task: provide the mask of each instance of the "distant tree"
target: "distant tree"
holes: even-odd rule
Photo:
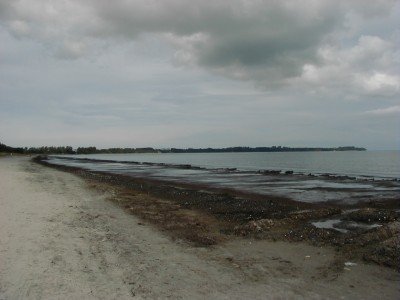
[[[22,148],[16,148],[8,146],[2,143],[0,143],[0,152],[15,153],[22,153],[20,154],[24,153],[24,149]]]
[[[90,147],[78,147],[76,153],[79,154],[95,154],[97,151],[96,147],[92,146]]]

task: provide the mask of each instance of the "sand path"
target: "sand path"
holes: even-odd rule
[[[183,243],[174,242],[149,225],[141,226],[137,218],[126,213],[106,199],[111,196],[89,188],[83,180],[73,175],[41,166],[31,162],[25,157],[2,157],[0,161],[0,299],[225,299],[396,299],[400,294],[398,273],[381,267],[358,264],[339,273],[331,271],[334,254],[332,250],[316,248],[302,244],[273,243],[264,241],[237,240],[209,249],[191,247]]]

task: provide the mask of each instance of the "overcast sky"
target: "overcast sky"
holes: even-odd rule
[[[399,149],[400,143],[400,1],[368,0],[293,1],[199,0],[0,0],[0,142],[15,146],[60,145],[110,147],[219,147],[244,145],[255,146],[332,146],[353,145],[376,149]]]

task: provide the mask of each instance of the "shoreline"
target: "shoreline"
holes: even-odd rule
[[[305,178],[309,177],[314,178],[321,178],[334,181],[346,181],[348,180],[358,182],[375,182],[388,183],[400,181],[399,177],[376,176],[368,175],[348,175],[336,173],[320,172],[313,172],[315,173],[301,171],[297,171],[286,169],[282,170],[276,169],[243,170],[237,168],[229,167],[211,168],[189,164],[178,164],[170,163],[152,162],[126,161],[102,159],[97,159],[81,157],[67,156],[51,155],[55,158],[65,160],[72,160],[99,163],[97,162],[106,163],[123,163],[135,165],[143,165],[156,166],[168,168],[201,170],[216,171],[224,171],[227,173],[256,174],[279,176],[296,176],[300,178],[304,177]]]
[[[319,176],[311,174],[299,174],[288,171],[284,172],[277,170],[244,171],[236,168],[207,168],[189,164],[127,161],[49,156],[43,156],[48,158],[48,162],[54,165],[72,166],[99,172],[127,175],[131,178],[144,179],[148,181],[157,181],[162,184],[177,185],[191,188],[218,191],[228,190],[237,195],[243,194],[247,197],[256,198],[276,198],[293,200],[299,203],[326,203],[330,205],[354,204],[357,208],[361,202],[366,202],[366,207],[371,200],[381,202],[386,206],[391,203],[393,207],[399,208],[400,183],[395,179],[386,180],[358,179],[349,176],[335,175],[326,173]]]
[[[170,202],[150,195],[146,191],[124,194],[116,186],[84,178],[31,162],[28,157],[2,157],[0,163],[0,299],[42,298],[53,299],[149,299],[171,298],[200,299],[338,299],[367,299],[371,298],[394,299],[399,295],[400,274],[391,269],[354,260],[341,260],[332,246],[316,247],[303,242],[292,243],[236,236],[208,247],[200,246],[196,247],[177,236],[173,237],[148,219],[133,215],[128,209],[122,211],[116,200],[127,196],[130,202],[164,205],[164,213],[168,212],[167,208],[195,217],[194,210],[184,210],[172,207]],[[144,211],[148,212],[152,205],[148,205]]]
[[[112,189],[115,195],[113,201],[125,210],[148,221],[173,238],[181,238],[197,246],[208,246],[231,240],[237,237],[264,239],[270,241],[305,242],[315,246],[330,246],[335,248],[341,260],[350,259],[364,260],[393,268],[400,271],[400,263],[399,242],[397,237],[400,233],[399,212],[400,203],[397,198],[390,201],[371,201],[354,204],[332,203],[327,202],[313,203],[300,202],[283,197],[261,195],[236,191],[231,189],[219,189],[201,185],[174,182],[95,171],[90,171],[77,167],[54,165],[39,157],[35,161],[50,167],[75,174],[89,181],[96,187],[100,185],[107,189]],[[330,219],[341,220],[341,228],[317,228],[311,223]],[[374,228],[367,226],[373,222],[365,222],[366,217],[380,223]],[[149,199],[136,200],[135,195],[146,193]],[[359,210],[349,214],[353,210]]]

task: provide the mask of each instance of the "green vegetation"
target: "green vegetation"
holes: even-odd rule
[[[6,145],[2,143],[0,143],[0,153],[24,153],[24,149],[22,148],[14,148]]]
[[[81,147],[77,148],[76,154],[89,154],[100,153],[104,154],[109,153],[117,154],[128,153],[158,153],[162,151],[152,148],[148,147],[144,148],[116,148],[100,149],[96,149],[96,147]]]
[[[150,147],[142,148],[118,148],[98,149],[94,146],[86,147],[79,147],[75,150],[70,146],[60,146],[56,147],[52,146],[51,147],[45,146],[42,147],[18,148],[11,147],[4,144],[0,143],[0,153],[40,154],[75,154],[118,153],[213,153],[236,152],[298,152],[321,151],[365,151],[365,148],[359,148],[352,146],[338,147],[334,148],[310,147],[284,147],[280,146],[264,147],[239,147],[217,148],[191,148],[181,149],[177,148],[165,149],[155,149]]]
[[[79,147],[75,150],[70,146],[53,146],[31,147],[21,147],[17,148],[8,146],[0,142],[0,153],[8,153],[31,154],[84,154],[107,153],[157,153],[161,151],[150,147],[144,148],[120,148],[98,149],[94,146],[86,147]]]
[[[23,147],[25,148],[19,147],[17,148],[8,146],[4,144],[0,143],[0,153],[9,153],[30,154],[74,154],[76,153],[71,146],[51,147],[46,146],[40,147],[29,147],[31,148]]]
[[[44,147],[39,147],[35,148],[35,147],[28,148],[24,148],[25,153],[32,154],[74,154],[76,153],[71,146],[61,146],[57,147],[51,146],[52,147],[42,146]]]

